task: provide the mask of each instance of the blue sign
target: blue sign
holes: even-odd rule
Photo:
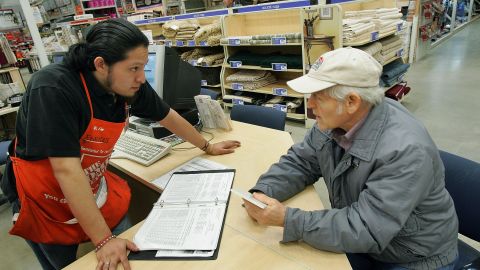
[[[208,46],[207,41],[201,41],[200,44],[200,46]]]
[[[287,71],[287,64],[285,63],[272,63],[272,70],[277,71]]]
[[[397,25],[397,30],[399,33],[402,29],[403,25],[403,23],[400,23],[398,24]]]
[[[235,46],[240,45],[241,45],[240,39],[234,38],[230,38],[228,41],[229,45]]]
[[[186,45],[192,47],[196,46],[196,42],[194,40],[190,40],[186,43],[189,45]]]
[[[242,66],[242,62],[240,61],[230,61],[230,67],[233,68],[238,68]]]
[[[302,7],[310,6],[311,5],[310,0],[297,0],[299,1],[294,1],[279,3],[270,3],[259,5],[240,7],[233,8],[233,13],[244,13],[260,11],[273,10],[284,9]]]
[[[377,31],[373,32],[371,34],[371,41],[375,41],[379,39],[379,32]]]
[[[208,84],[206,80],[201,80],[201,86],[207,86]]]
[[[234,99],[236,98],[232,99],[232,103],[235,105],[244,105],[244,101],[240,99]]]
[[[160,17],[149,19],[140,20],[134,21],[134,24],[138,25],[139,24],[150,24],[164,22],[168,21],[173,20],[173,16],[167,16],[165,17]]]
[[[176,46],[179,47],[183,47],[184,45],[184,41],[178,40],[176,40]]]
[[[271,41],[273,45],[285,45],[287,42],[286,37],[272,37]]]
[[[286,88],[273,88],[273,95],[282,96],[287,96],[288,93]]]
[[[240,91],[243,91],[243,84],[237,83],[232,83],[232,89]]]
[[[165,46],[171,47],[172,45],[172,41],[170,40],[165,40],[164,42]]]
[[[197,64],[197,60],[193,59],[194,60],[190,60],[189,62],[192,66],[196,66]]]
[[[286,105],[278,104],[273,104],[273,108],[275,109],[286,113],[287,111],[287,107]]]
[[[176,15],[175,18],[177,20],[185,19],[189,19],[198,18],[215,16],[226,15],[228,14],[228,9],[222,9],[220,10],[208,11],[204,12],[192,13],[181,15]]]

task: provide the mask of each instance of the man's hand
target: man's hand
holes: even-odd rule
[[[278,226],[283,227],[285,219],[286,211],[286,207],[281,203],[277,200],[269,197],[264,194],[260,193],[253,193],[253,197],[258,200],[268,205],[265,209],[262,209],[249,202],[245,200],[244,201],[245,208],[250,217],[251,217],[261,225],[272,226]]]
[[[209,145],[206,150],[206,153],[210,155],[221,155],[231,153],[233,153],[235,149],[241,146],[241,144],[239,141],[231,140],[226,140],[228,141],[224,141]]]
[[[128,240],[119,238],[113,238],[97,251],[96,255],[98,261],[97,270],[113,270],[117,269],[117,264],[121,264],[124,270],[131,270],[127,256],[127,250],[138,251],[137,246],[132,242]]]

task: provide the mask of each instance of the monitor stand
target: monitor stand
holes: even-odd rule
[[[163,138],[172,134],[169,130],[162,126],[156,121],[148,119],[131,116],[129,122],[129,129],[137,133],[148,136],[153,137],[158,139]],[[194,109],[180,110],[175,110],[192,125],[197,125],[199,120],[198,111],[195,107]]]

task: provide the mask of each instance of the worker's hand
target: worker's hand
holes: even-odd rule
[[[249,216],[262,225],[271,226],[278,226],[283,227],[285,219],[286,211],[286,207],[281,203],[277,200],[269,197],[262,193],[253,193],[253,197],[258,200],[268,205],[264,210],[251,203],[244,199],[244,205],[247,212]]]
[[[109,241],[102,247],[98,250],[96,254],[98,263],[96,270],[113,270],[117,269],[117,264],[121,264],[124,270],[131,270],[127,256],[127,250],[138,251],[137,246],[132,242],[128,240],[119,238],[114,238]]]
[[[224,141],[209,145],[206,150],[206,153],[210,155],[221,155],[226,154],[233,153],[235,148],[241,147],[241,143],[238,141],[230,140],[226,140],[228,141]]]

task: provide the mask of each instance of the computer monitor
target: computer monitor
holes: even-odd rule
[[[161,98],[175,110],[179,111],[186,110],[196,109],[194,97],[200,93],[201,85],[201,74],[197,68],[182,60],[175,49],[161,45],[151,45],[149,48],[148,62],[145,68],[145,73],[146,79]]]
[[[161,45],[151,45],[148,49],[148,62],[144,69],[146,80],[160,97],[192,125],[196,125],[199,120],[194,96],[199,95],[201,87],[201,73],[193,66],[181,59],[175,49]],[[154,121],[148,119],[134,118],[130,123],[130,128],[140,133],[155,137],[160,138],[170,135],[171,133]]]
[[[54,63],[62,63],[64,59],[64,55],[60,54],[54,54],[52,57],[53,64]]]

